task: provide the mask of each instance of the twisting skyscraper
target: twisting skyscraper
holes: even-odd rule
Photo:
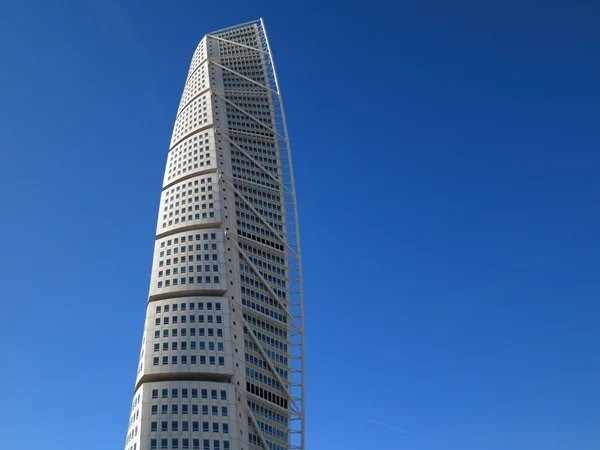
[[[304,389],[303,308],[299,234],[290,148],[281,96],[269,43],[262,19],[207,34],[194,53],[177,114],[167,160],[160,203],[147,312],[125,450],[181,450],[304,449]]]

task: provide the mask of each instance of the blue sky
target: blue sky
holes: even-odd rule
[[[2,361],[0,365],[2,449],[103,450],[123,447],[142,332],[159,195],[172,125],[194,47],[206,32],[263,16],[270,36],[285,99],[294,156],[304,248],[307,357],[308,450],[355,449],[445,450],[593,450],[600,446],[600,288],[599,284],[600,54],[599,8],[591,2],[518,1],[490,2],[411,1],[221,2],[110,0],[85,1],[5,0],[0,8],[0,92],[2,156],[0,243]],[[375,422],[407,430],[410,435]]]

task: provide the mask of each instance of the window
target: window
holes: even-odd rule
[[[198,398],[198,389],[193,388],[192,391],[192,398]]]
[[[158,405],[152,405],[152,415],[157,415],[158,413]]]
[[[168,414],[168,405],[161,405],[161,414]]]
[[[202,405],[202,415],[208,415],[208,406],[206,405]]]
[[[220,393],[221,400],[226,400],[227,398],[227,392],[225,390],[221,390]]]
[[[213,406],[211,407],[212,415],[214,416],[218,416],[218,408],[217,406]]]
[[[171,425],[172,432],[173,431],[178,431],[179,429],[178,425],[179,425],[178,421],[173,421]]]
[[[194,415],[198,415],[198,405],[192,405],[192,414]]]
[[[187,421],[183,421],[182,424],[182,431],[185,432],[189,431],[189,422]]]
[[[153,389],[152,392],[152,398],[154,399],[158,398],[158,389]]]
[[[157,430],[157,423],[158,422],[154,421],[152,422],[151,423],[151,432],[156,432]]]
[[[172,398],[178,398],[178,389],[172,389]]]
[[[213,431],[214,433],[218,433],[219,431],[219,423],[215,422],[213,422]]]
[[[174,414],[178,414],[178,406],[177,404],[173,404],[171,409],[172,409],[171,413]]]
[[[210,440],[206,439],[204,439],[203,442],[203,450],[210,450]]]
[[[155,366],[159,365],[159,357],[154,357],[153,360],[153,365]]]
[[[161,439],[161,450],[165,450],[168,449],[168,439]]]
[[[198,432],[199,430],[199,422],[195,421],[193,422],[192,423],[192,431],[194,432]]]
[[[220,366],[224,366],[225,364],[225,362],[224,357],[219,356],[218,358],[218,362]]]
[[[162,421],[161,424],[161,431],[164,432],[168,431],[168,422],[166,421]]]
[[[217,390],[211,390],[211,399],[215,399],[216,401],[217,397]]]
[[[223,423],[222,426],[222,431],[224,434],[228,434],[229,432],[228,425],[227,423]]]
[[[208,433],[209,431],[209,422],[203,422],[203,432]]]
[[[193,439],[193,450],[200,450],[200,440],[198,439]]]
[[[221,415],[225,417],[229,416],[228,415],[228,411],[227,407],[222,407],[221,410]]]
[[[157,439],[151,439],[150,442],[150,449],[152,450],[156,450],[157,448]]]
[[[202,389],[201,391],[202,399],[207,399],[208,397],[208,390],[206,389]]]

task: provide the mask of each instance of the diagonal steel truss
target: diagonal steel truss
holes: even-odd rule
[[[289,450],[305,450],[305,382],[304,319],[300,238],[291,151],[282,97],[269,42],[263,20],[259,20],[216,31],[207,35],[207,39],[213,39],[253,52],[263,60],[268,82],[266,86],[227,66],[225,57],[208,58],[208,63],[244,80],[254,86],[252,91],[225,90],[221,93],[213,90],[215,94],[240,113],[270,133],[280,158],[277,176],[231,139],[230,135],[244,132],[215,127],[216,133],[224,138],[234,147],[259,171],[273,183],[273,187],[259,186],[251,181],[223,173],[218,174],[222,181],[232,188],[237,197],[281,245],[286,259],[287,288],[286,299],[277,294],[279,287],[271,285],[239,243],[245,237],[229,233],[226,237],[232,241],[242,257],[288,318],[289,334],[289,375],[287,381],[282,379],[260,340],[256,337],[249,323],[242,317],[249,335],[280,385],[281,394],[288,398],[289,432]],[[239,188],[243,185],[275,190],[281,197],[284,233],[276,231],[265,216],[253,206],[245,194]],[[224,97],[225,93],[251,95],[253,91],[260,96],[268,96],[273,113],[270,125]],[[239,43],[222,36],[225,32],[254,26],[260,38],[260,45],[255,47]],[[248,412],[263,448],[269,449],[268,443],[251,408],[247,406]],[[232,57],[238,61],[243,59],[244,55]],[[249,393],[244,393],[246,399],[253,396]],[[252,240],[252,245],[261,245]]]

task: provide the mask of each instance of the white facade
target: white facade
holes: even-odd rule
[[[304,384],[303,313],[300,246],[291,157],[281,96],[265,28],[262,19],[205,35],[194,53],[175,122],[164,177],[159,212],[147,312],[125,450],[187,450],[304,449]]]

